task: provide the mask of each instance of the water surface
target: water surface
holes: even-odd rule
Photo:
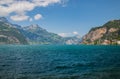
[[[87,45],[89,46],[83,45],[1,45],[0,48],[0,79],[120,79],[120,46],[95,46]],[[112,78],[111,76],[112,74]]]

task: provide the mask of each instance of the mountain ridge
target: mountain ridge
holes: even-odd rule
[[[39,26],[39,25],[34,24],[32,25],[21,28],[23,29],[22,33],[26,36],[24,37],[28,37],[27,38],[31,43],[40,44],[62,44],[63,42],[62,36],[61,38],[59,35],[58,35],[54,33],[51,33],[44,29]]]
[[[120,44],[120,20],[113,20],[109,21],[103,25],[98,27],[91,28],[91,29],[84,37],[83,35],[82,41],[79,35],[78,36],[70,37],[62,37],[57,34],[49,32],[45,29],[41,28],[40,26],[36,24],[32,24],[28,26],[23,27],[19,25],[10,23],[5,17],[1,17],[0,20],[0,44],[86,44],[103,45],[108,45],[112,44],[113,45]]]
[[[25,44],[78,44],[79,40],[77,37],[78,36],[72,37],[62,37],[57,34],[49,32],[45,29],[41,28],[38,24],[33,24],[26,26],[23,27],[19,25],[10,23],[5,17],[0,17],[0,22],[2,22],[0,28],[3,28],[7,26],[8,27],[7,30],[10,26],[12,30],[14,29],[21,35],[19,35],[16,33],[14,33],[14,35],[17,34],[17,36],[15,37],[19,38],[18,40],[17,38],[17,42],[21,37],[23,40],[24,38],[25,43],[26,42]],[[8,36],[12,36],[12,34],[10,32],[6,33],[10,35]],[[13,45],[15,41],[14,39],[13,42],[10,43],[11,45],[12,43]],[[0,34],[1,35],[0,37],[2,37],[5,36]],[[3,40],[0,40],[0,42],[3,42]],[[19,44],[23,44],[24,43],[18,42],[20,43]],[[2,24],[5,24],[3,27]],[[6,44],[5,42],[2,44]],[[8,42],[7,44],[10,44]],[[15,43],[16,44],[18,44],[19,43]],[[3,32],[3,29],[2,30]]]

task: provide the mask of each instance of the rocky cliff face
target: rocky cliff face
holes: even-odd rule
[[[87,34],[83,37],[82,42],[84,44],[119,44],[120,38],[120,20],[112,20],[114,21],[110,21],[105,24],[104,25],[100,27],[96,27],[91,29],[88,34]]]

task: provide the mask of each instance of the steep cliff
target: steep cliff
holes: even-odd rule
[[[106,44],[104,45],[111,44],[120,44],[120,20],[113,20],[108,22],[102,26],[93,28],[88,32],[89,33],[85,35],[82,39],[82,43],[85,44]]]

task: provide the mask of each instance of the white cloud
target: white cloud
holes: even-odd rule
[[[28,20],[29,16],[23,15],[13,15],[15,16],[11,16],[10,19],[12,19],[14,21],[21,21]]]
[[[79,33],[76,31],[74,31],[73,34],[76,35]]]
[[[36,14],[34,17],[35,20],[38,20],[42,18],[42,15],[40,14]]]
[[[27,14],[28,11],[31,11],[37,7],[46,7],[52,4],[58,3],[62,3],[60,2],[64,0],[0,0],[0,16],[10,16],[12,20],[17,21],[27,20],[29,16]],[[16,14],[12,16],[9,15],[12,13]],[[22,16],[23,17],[18,17],[18,16]]]
[[[45,7],[51,4],[57,3],[61,3],[62,0],[33,0],[34,3],[39,6]]]
[[[0,0],[0,4],[8,4],[13,2],[14,1],[16,0]]]
[[[59,35],[63,37],[67,37],[74,36],[80,34],[76,31],[72,32],[66,33],[60,33],[57,35]]]

